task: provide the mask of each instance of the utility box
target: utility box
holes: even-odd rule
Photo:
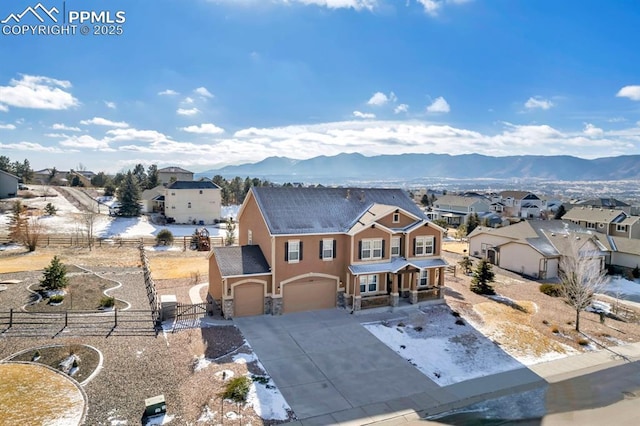
[[[145,417],[149,417],[158,415],[166,413],[166,404],[164,395],[159,395],[154,397],[145,399]]]
[[[162,321],[166,321],[175,319],[176,313],[177,297],[174,295],[161,295],[160,297],[161,311],[161,315]]]

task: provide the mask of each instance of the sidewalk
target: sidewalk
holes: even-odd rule
[[[323,416],[306,419],[292,423],[299,425],[327,425],[331,424],[350,425],[375,424],[379,426],[386,425],[409,424],[429,416],[454,410],[482,401],[534,389],[539,387],[624,364],[640,360],[640,342],[589,353],[586,353],[557,360],[470,380],[401,398],[391,399],[385,402],[338,412]],[[420,424],[426,424],[422,420]]]

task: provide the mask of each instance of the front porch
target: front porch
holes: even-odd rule
[[[403,258],[395,258],[391,262],[380,264],[351,265],[349,269],[352,274],[345,299],[346,304],[350,307],[353,312],[368,309],[385,307],[396,308],[404,306],[414,305],[424,302],[443,301],[444,275],[445,261],[441,259],[433,259],[413,261],[408,261]]]

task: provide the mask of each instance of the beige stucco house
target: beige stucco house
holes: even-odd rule
[[[598,253],[603,268],[607,254],[607,248],[589,231],[583,228],[567,222],[556,220],[531,220],[500,228],[477,227],[469,236],[469,252],[471,256],[487,259],[491,263],[510,271],[541,280],[557,278],[561,257],[569,251],[568,243],[571,238],[580,241],[580,249]]]
[[[221,219],[221,189],[215,183],[208,181],[175,181],[166,188],[164,198],[164,213],[168,221],[174,220],[177,223],[201,225],[207,225],[212,224]]]
[[[443,229],[426,220],[420,210],[404,191],[397,189],[252,187],[238,214],[239,247],[214,247],[209,258],[209,300],[220,303],[225,317],[267,314],[279,314],[343,306],[354,311],[376,306],[397,306],[403,303],[418,303],[426,300],[441,302],[445,262],[440,256]]]
[[[477,213],[482,213],[491,211],[491,206],[489,200],[483,197],[475,196],[445,195],[436,200],[433,204],[433,209],[431,217],[435,219],[445,219],[449,225],[456,226],[466,223],[470,215]]]
[[[160,184],[169,184],[175,181],[193,181],[194,173],[190,171],[183,169],[179,167],[166,167],[164,168],[158,169],[158,180]]]

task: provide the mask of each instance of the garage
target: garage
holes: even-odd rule
[[[325,309],[334,308],[336,305],[336,298],[337,284],[336,280],[328,279],[306,279],[308,280],[288,283],[283,286],[283,313],[289,313]]]
[[[238,317],[243,316],[251,316],[264,314],[264,285],[260,283],[246,283],[234,287],[234,316]]]

